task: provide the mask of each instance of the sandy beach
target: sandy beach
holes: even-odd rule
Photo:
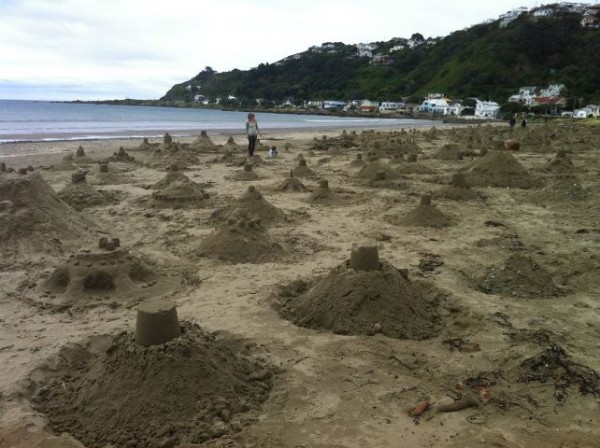
[[[25,173],[0,173],[0,448],[333,447],[598,447],[600,405],[600,229],[599,172],[600,126],[534,125],[511,132],[506,125],[444,126],[422,130],[320,130],[266,133],[254,160],[246,162],[244,135],[210,135],[184,139],[112,140],[2,144],[0,163]],[[137,308],[151,298],[176,304],[182,334],[163,344],[145,346],[136,343]],[[270,145],[278,146],[277,158],[266,157]]]

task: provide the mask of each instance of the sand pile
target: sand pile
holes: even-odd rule
[[[403,174],[431,174],[436,173],[434,169],[428,166],[422,164],[415,161],[415,162],[401,164],[395,168],[398,173]],[[410,156],[414,154],[409,154]]]
[[[404,215],[390,215],[384,216],[385,220],[395,225],[404,226],[435,227],[439,228],[448,226],[452,223],[452,219],[431,204],[431,196],[425,194],[421,199],[420,204],[413,210]]]
[[[206,131],[201,131],[201,134],[190,144],[190,148],[197,152],[213,152],[217,151],[217,146],[211,139],[207,134]]]
[[[555,297],[562,294],[561,289],[555,285],[552,274],[548,272],[545,268],[536,263],[532,258],[523,254],[514,254],[507,259],[503,266],[498,266],[488,269],[483,276],[476,280],[475,288],[487,294],[496,294],[505,295],[522,298],[542,298]]]
[[[166,151],[156,150],[148,163],[149,167],[162,167],[174,165],[181,169],[185,169],[191,166],[198,165],[200,162],[198,158],[190,151],[183,149],[175,149]]]
[[[138,147],[132,149],[134,150],[147,151],[153,151],[159,147],[159,143],[150,143],[148,139],[149,138],[144,138],[142,142]]]
[[[275,191],[286,192],[303,192],[307,191],[307,190],[303,183],[297,178],[292,176],[294,171],[290,170],[290,176],[286,178],[283,182],[275,187]]]
[[[3,254],[16,253],[43,252],[49,249],[61,250],[62,240],[76,242],[81,238],[85,238],[89,236],[88,230],[94,228],[93,224],[80,215],[72,208],[59,198],[53,190],[42,178],[38,172],[25,176],[8,175],[0,177],[0,202],[2,206],[0,210],[0,244],[3,249]]]
[[[458,160],[462,158],[460,149],[459,145],[450,143],[446,144],[433,155],[432,157],[436,159],[445,160]]]
[[[274,206],[263,198],[262,194],[253,186],[249,186],[247,190],[238,200],[227,206],[214,212],[211,216],[211,221],[216,222],[226,222],[230,217],[236,219],[240,216],[246,216],[257,217],[263,225],[268,225],[286,220],[283,211]]]
[[[530,188],[536,186],[538,183],[518,161],[511,153],[503,150],[498,150],[494,151],[488,151],[487,154],[473,164],[466,172],[467,185],[474,186],[505,187],[516,188]]]
[[[60,171],[69,171],[74,170],[80,168],[74,163],[74,159],[73,155],[69,154],[69,155],[64,156],[59,164],[54,166],[53,168]]]
[[[331,206],[338,205],[345,203],[347,198],[342,195],[337,193],[330,189],[328,180],[321,180],[318,185],[316,189],[313,191],[308,199],[308,203]]]
[[[226,177],[227,180],[240,181],[253,181],[257,180],[261,178],[253,169],[252,165],[245,163],[243,169],[243,170],[238,171],[231,176]]]
[[[582,201],[586,200],[587,194],[580,181],[576,176],[569,174],[556,175],[551,183],[543,188],[528,195],[526,199],[530,202],[540,205],[561,204],[569,204],[573,202]]]
[[[243,147],[237,144],[234,139],[233,136],[230,136],[227,141],[222,147],[222,151],[224,151],[232,153],[241,153],[246,151],[247,150]]]
[[[349,166],[354,168],[358,167],[361,168],[365,166],[367,164],[366,163],[363,159],[363,158],[362,154],[357,154],[356,159],[349,163]]]
[[[165,188],[173,183],[173,182],[190,180],[183,172],[179,170],[178,166],[175,165],[168,167],[166,176],[164,178],[154,184],[153,184],[151,188],[161,190],[159,189]]]
[[[109,446],[138,448],[167,447],[188,443],[200,443],[241,429],[240,417],[256,417],[256,411],[268,397],[272,381],[272,372],[266,364],[241,351],[235,343],[205,332],[196,324],[183,322],[181,326],[182,335],[163,344],[146,347],[137,344],[135,334],[128,333],[92,337],[81,343],[64,346],[55,358],[50,359],[30,374],[28,393],[36,409],[47,415],[51,426],[56,433],[69,432],[90,448],[103,448]]]
[[[57,267],[46,281],[42,284],[41,289],[46,296],[53,295],[58,297],[57,301],[76,303],[80,305],[97,304],[89,300],[125,301],[129,302],[166,293],[171,289],[146,262],[122,248],[114,248],[108,251],[102,249],[71,255],[67,261]]]
[[[281,316],[300,326],[331,331],[338,334],[348,334],[352,335],[381,333],[390,337],[402,339],[422,340],[434,336],[438,328],[437,301],[423,287],[410,281],[405,272],[379,260],[376,246],[363,246],[353,250],[349,260],[332,269],[329,274],[311,286],[303,282],[296,282],[280,289],[277,308]]]
[[[293,168],[293,173],[294,177],[307,178],[314,178],[317,176],[315,172],[310,168],[307,165],[307,164],[306,160],[302,158],[302,159],[299,160],[299,165]]]
[[[481,199],[482,195],[478,192],[473,190],[467,185],[464,173],[454,173],[450,184],[433,193],[433,197],[437,198],[454,200],[458,201],[467,200],[474,200]]]
[[[568,173],[573,171],[574,167],[573,163],[571,159],[563,149],[557,152],[556,156],[547,163],[542,169],[542,171],[554,173]]]
[[[185,176],[177,180],[174,180],[162,188],[152,193],[153,205],[158,206],[175,206],[179,207],[183,205],[208,205],[210,196],[203,189],[202,185],[196,183]]]
[[[234,263],[263,263],[277,261],[283,253],[283,249],[279,244],[272,242],[268,234],[263,227],[259,218],[250,216],[244,211],[238,211],[235,216],[230,217],[227,222],[201,242],[198,246],[192,249],[191,255],[227,261]]]
[[[116,162],[131,162],[135,160],[135,158],[127,153],[123,147],[120,147],[118,151],[108,158],[109,161]]]
[[[369,164],[363,167],[356,175],[356,177],[370,181],[390,180],[394,180],[400,178],[400,174],[393,168],[388,165],[378,161]]]
[[[75,183],[67,184],[63,189],[58,192],[58,196],[65,202],[76,210],[79,211],[92,207],[101,206],[117,202],[116,192],[102,191],[98,191],[88,184],[84,182],[82,183]]]

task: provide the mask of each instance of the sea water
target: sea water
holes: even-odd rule
[[[238,111],[223,111],[211,109],[202,109],[115,105],[80,103],[69,103],[34,101],[0,100],[0,143],[21,142],[159,137],[168,132],[177,137],[194,136],[204,130],[211,134],[244,133],[247,113]],[[389,127],[407,128],[416,127],[431,127],[437,123],[432,121],[394,118],[373,118],[267,113],[259,113],[255,114],[262,131],[271,135],[276,135],[277,130],[346,129]]]

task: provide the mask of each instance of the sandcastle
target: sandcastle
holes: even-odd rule
[[[199,136],[192,142],[190,146],[194,151],[201,152],[214,152],[217,150],[217,146],[215,144],[208,135],[206,131],[202,130]]]
[[[273,380],[273,368],[247,350],[242,350],[230,339],[205,332],[196,324],[179,321],[175,304],[167,300],[153,300],[142,303],[137,309],[136,331],[90,337],[80,342],[68,344],[30,373],[26,383],[26,393],[35,409],[45,415],[52,430],[58,433],[68,432],[89,447],[169,447],[203,443],[240,430],[242,419],[255,419],[262,404],[268,398]]]
[[[388,165],[378,161],[369,164],[363,167],[356,175],[357,178],[363,179],[371,182],[385,180],[395,180],[401,177],[399,173],[393,168]]]
[[[517,160],[510,152],[503,150],[489,151],[481,158],[474,163],[466,172],[467,185],[474,186],[504,187],[528,189],[536,186],[539,182],[532,176],[528,172]]]
[[[163,143],[156,148],[152,156],[148,162],[148,166],[153,167],[177,166],[180,169],[184,169],[194,165],[198,165],[200,161],[193,151],[182,145],[173,141],[169,133],[166,133],[163,139]]]
[[[118,151],[108,158],[109,161],[116,162],[130,162],[135,160],[135,158],[134,157],[129,155],[122,146],[121,146]]]
[[[303,158],[298,160],[298,166],[293,168],[293,173],[294,177],[307,178],[316,178],[316,173],[312,169],[308,167],[306,159]]]
[[[172,183],[178,181],[189,179],[179,168],[177,165],[172,165],[167,168],[167,174],[159,181],[152,185],[152,189],[160,189],[164,188],[168,186]]]
[[[435,227],[444,227],[449,226],[452,222],[451,218],[432,205],[432,196],[427,194],[421,197],[419,205],[413,210],[403,215],[389,215],[385,216],[385,220],[395,225],[404,226]]]
[[[260,218],[250,215],[244,210],[238,210],[224,223],[220,224],[219,228],[209,235],[190,251],[192,255],[202,257],[222,260],[234,263],[261,263],[277,261],[283,254],[283,248],[278,244],[272,241],[262,225]]]
[[[98,300],[133,302],[138,301],[146,297],[159,296],[170,291],[171,287],[141,259],[120,246],[120,242],[105,237],[100,240],[98,249],[78,253],[70,256],[68,260],[55,268],[48,279],[43,282],[40,290],[43,291],[42,300],[50,300],[48,296],[54,296],[55,300],[62,303],[66,302],[75,303],[81,306],[97,304]]]
[[[465,200],[472,200],[481,199],[483,195],[467,186],[466,177],[464,173],[454,173],[450,182],[450,184],[433,193],[432,196],[436,198],[454,200],[458,201]]]
[[[473,280],[475,288],[487,294],[498,294],[521,298],[544,298],[555,297],[563,294],[563,292],[555,283],[553,279],[553,275],[535,261],[529,256],[519,253],[511,255],[502,266],[495,266],[490,268],[480,277]]]
[[[288,192],[304,192],[308,190],[306,188],[300,179],[296,178],[293,174],[293,170],[290,170],[289,176],[285,178],[285,179],[282,183],[275,187],[275,191]]]
[[[543,206],[559,204],[561,205],[568,204],[572,204],[586,200],[588,196],[587,193],[578,177],[572,174],[556,174],[548,185],[527,195],[525,199],[529,202]]]
[[[58,192],[58,196],[64,201],[76,210],[80,211],[86,208],[104,205],[117,201],[117,192],[99,191],[87,184],[86,179],[88,171],[79,170],[71,175],[71,184],[67,184],[62,190]]]
[[[216,222],[225,222],[231,217],[235,219],[242,213],[248,216],[257,217],[263,225],[269,225],[275,223],[281,222],[285,220],[285,213],[264,199],[262,195],[255,186],[249,186],[245,193],[236,201],[229,205],[221,209],[215,211],[211,216],[211,221]]]
[[[60,251],[67,242],[75,242],[82,238],[86,239],[90,236],[89,231],[95,229],[94,224],[86,219],[64,202],[44,180],[38,172],[34,172],[25,176],[6,175],[0,178],[0,202],[5,204],[0,212],[0,244],[4,255],[23,253],[21,245],[27,247],[35,253]]]
[[[300,288],[297,281],[294,286],[282,286],[278,295],[278,303],[276,307],[281,316],[300,326],[352,335],[381,333],[392,338],[420,340],[433,337],[439,329],[436,294],[422,285],[414,283],[409,279],[406,271],[398,269],[379,259],[378,248],[372,245],[353,247],[349,260],[333,268],[328,274],[311,285],[303,282]]]
[[[202,206],[206,206],[210,205],[210,195],[204,191],[203,186],[192,181],[186,175],[172,180],[152,193],[152,205],[159,207],[180,207],[185,205]],[[174,171],[170,171],[172,174]]]
[[[363,155],[359,153],[359,154],[356,155],[356,159],[349,163],[351,164],[348,164],[352,167],[363,167],[367,164],[366,163],[363,159]]]
[[[574,171],[574,166],[572,161],[565,150],[558,150],[554,158],[549,161],[542,169],[542,171],[554,173],[568,173]]]
[[[236,181],[252,181],[257,180],[261,178],[253,169],[252,165],[248,163],[244,163],[243,170],[236,172],[231,176],[225,178]]]
[[[164,299],[155,299],[142,302],[137,308],[136,330],[135,339],[136,343],[145,347],[163,344],[177,337],[181,336],[181,328],[179,322],[175,303]]]

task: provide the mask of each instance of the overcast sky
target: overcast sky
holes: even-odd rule
[[[415,1],[385,0],[130,0],[0,0],[0,99],[76,100],[137,98],[157,99],[173,85],[188,80],[208,65],[220,72],[236,68],[245,70],[266,62],[271,63],[324,42],[336,41],[348,44],[388,40],[394,37],[409,37],[417,31],[427,37],[440,36],[497,17],[508,10],[520,6],[535,7],[548,2],[525,0],[425,0]]]

